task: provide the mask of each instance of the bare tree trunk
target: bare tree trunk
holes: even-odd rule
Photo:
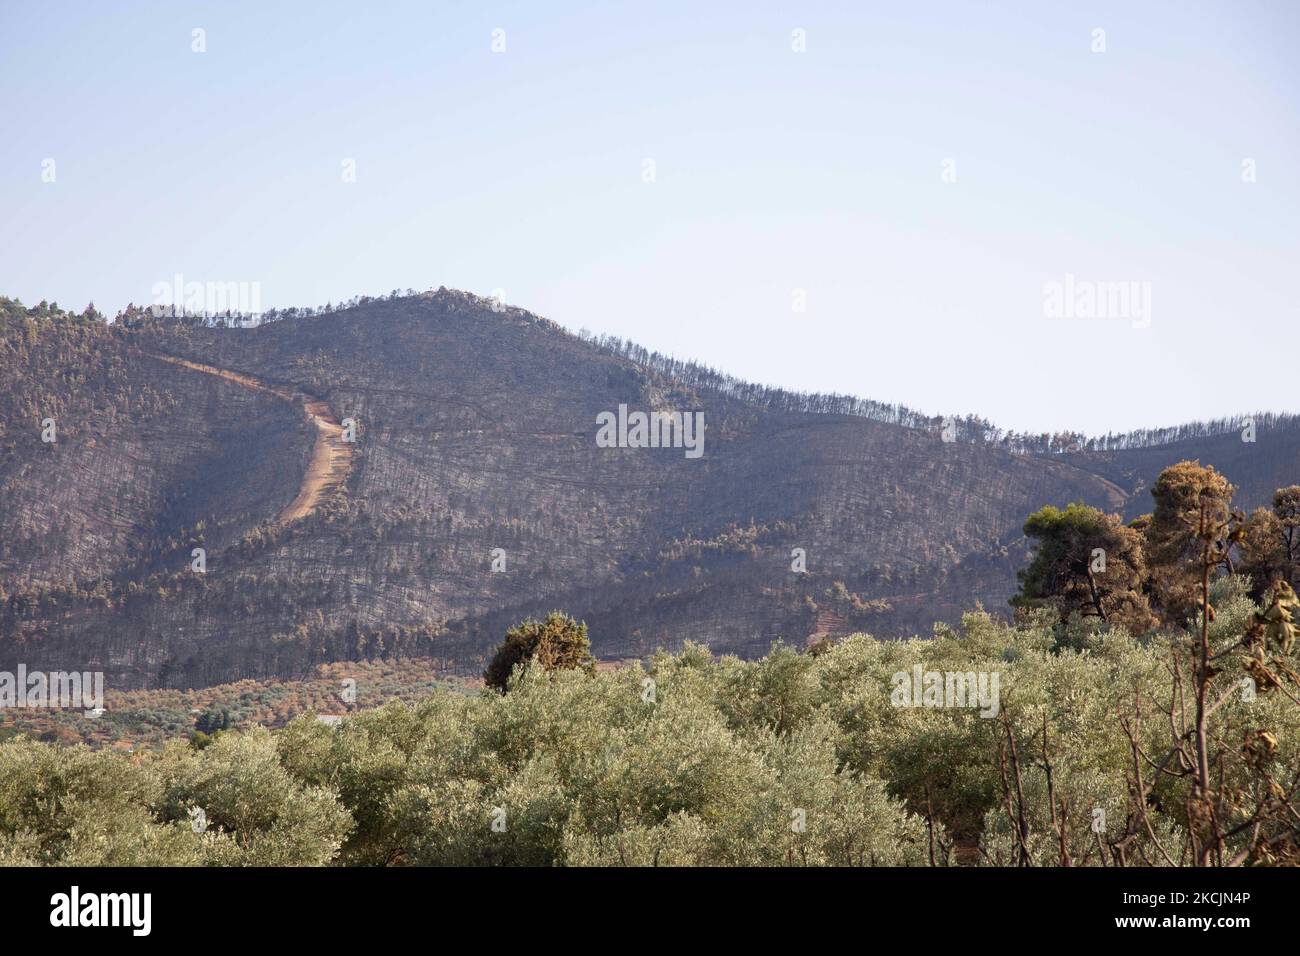
[[[1089,564],[1087,576],[1089,587],[1091,600],[1099,616],[1103,622],[1109,621],[1102,605],[1101,596],[1098,588],[1090,565]]]
[[[1190,829],[1196,840],[1197,865],[1206,867],[1215,844],[1195,831],[1207,821],[1199,819],[1201,814],[1214,815],[1210,799],[1210,769],[1208,753],[1208,721],[1207,702],[1210,680],[1210,646],[1208,632],[1210,615],[1209,586],[1213,555],[1205,503],[1202,499],[1201,512],[1202,559],[1201,606],[1202,615],[1199,654],[1199,665],[1196,672],[1195,728],[1196,780],[1191,802],[1198,818],[1193,821]],[[1218,830],[1216,823],[1206,830]]]

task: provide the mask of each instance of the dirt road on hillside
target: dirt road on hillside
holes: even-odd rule
[[[295,390],[271,385],[246,374],[161,354],[146,353],[159,360],[224,379],[250,389],[268,393],[299,407],[315,427],[317,433],[310,462],[304,475],[297,496],[281,512],[275,520],[275,527],[283,526],[311,514],[325,497],[344,483],[351,469],[353,449],[351,444],[342,440],[343,428],[326,403]]]

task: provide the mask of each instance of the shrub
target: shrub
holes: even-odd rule
[[[484,673],[485,683],[504,692],[515,668],[525,661],[534,660],[546,671],[558,669],[590,669],[593,665],[586,625],[559,611],[553,611],[541,622],[530,618],[509,629]]]

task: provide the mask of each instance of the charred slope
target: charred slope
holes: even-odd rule
[[[1117,452],[1067,456],[1070,461],[1112,481],[1126,490],[1122,514],[1129,520],[1151,511],[1149,488],[1155,477],[1166,467],[1184,459],[1198,460],[1226,475],[1237,489],[1234,501],[1243,508],[1269,506],[1274,490],[1300,482],[1300,424],[1293,420],[1264,423],[1262,417],[1250,440],[1243,440],[1244,428],[1232,428],[1220,434],[1148,448],[1138,448]]]
[[[161,363],[139,352],[125,335],[100,323],[66,318],[27,319],[0,314],[0,579],[0,594],[23,603],[49,588],[78,590],[143,574],[183,538],[218,547],[239,541],[276,504],[291,498],[307,441],[296,415],[264,396]]]
[[[129,686],[209,684],[241,677],[295,674],[322,660],[417,652],[472,672],[515,619],[560,607],[590,621],[595,651],[605,657],[638,655],[691,638],[741,655],[763,653],[771,642],[864,628],[883,636],[914,632],[975,603],[1004,608],[1023,550],[1020,529],[1030,510],[1079,499],[1115,511],[1147,511],[1140,482],[1153,480],[1161,462],[1213,453],[1249,496],[1293,480],[1297,435],[1282,429],[1259,438],[1271,457],[1238,455],[1225,443],[1075,456],[1029,456],[857,416],[773,410],[629,361],[520,310],[494,311],[484,299],[444,290],[236,331],[151,322],[99,332],[121,354],[120,381],[181,404],[156,412],[154,431],[104,432],[114,456],[148,463],[187,505],[178,515],[155,496],[106,500],[104,491],[75,506],[125,525],[122,541],[172,541],[152,549],[133,543],[108,574],[68,539],[29,535],[11,549],[9,580],[28,587],[52,580],[32,572],[73,556],[82,593],[100,588],[98,601],[72,597],[3,616],[0,659],[20,651],[30,667],[98,666]],[[155,352],[226,370],[324,403],[336,421],[353,417],[359,429],[346,480],[300,521],[276,525],[311,455],[309,427],[285,402],[165,363],[143,364],[142,352]],[[704,456],[690,460],[681,448],[597,448],[596,415],[619,407],[704,412]],[[56,518],[67,512],[92,451],[70,444],[58,468],[69,489],[49,507]],[[42,494],[33,478],[42,449],[28,443],[15,451],[12,483],[20,494]],[[189,572],[189,527],[211,528],[207,574]],[[172,462],[178,433],[201,444]],[[795,548],[806,553],[807,575],[790,571]],[[493,549],[503,549],[505,571],[493,571]]]

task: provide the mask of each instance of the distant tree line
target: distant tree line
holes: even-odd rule
[[[1182,441],[1225,434],[1240,430],[1245,423],[1241,416],[1156,429],[1142,429],[1091,437],[1075,431],[1032,433],[1001,429],[982,417],[971,415],[952,417],[927,415],[900,404],[892,404],[835,393],[806,393],[752,383],[694,361],[675,358],[612,335],[596,335],[584,329],[576,333],[580,339],[608,353],[626,359],[693,388],[706,389],[724,397],[778,412],[847,415],[924,431],[941,432],[947,428],[949,440],[997,446],[1012,453],[1041,455],[1123,450],[1164,446]],[[1286,414],[1258,413],[1248,416],[1258,430],[1294,426],[1298,416]]]
[[[1090,436],[1076,431],[1030,433],[1000,428],[979,415],[950,416],[928,415],[903,405],[836,393],[807,393],[749,382],[695,361],[676,358],[613,335],[595,334],[583,329],[575,333],[579,339],[607,353],[628,360],[692,388],[708,390],[724,397],[776,412],[846,415],[941,434],[949,441],[995,446],[1015,454],[1048,455],[1088,452],[1107,452],[1157,447],[1240,431],[1248,419],[1258,431],[1294,427],[1300,416],[1264,412],[1172,426]],[[168,309],[164,316],[156,316],[152,307],[131,304],[117,313],[112,323],[128,328],[159,322],[192,327],[223,328],[247,328],[290,319],[309,318],[417,296],[411,288],[377,296],[362,295],[313,307],[272,308],[256,314],[228,310],[218,313]],[[45,302],[29,310],[22,307],[20,302],[0,297],[0,316],[10,313],[70,318],[107,322],[91,303],[80,316]],[[468,305],[491,306],[495,300],[440,288],[436,295],[461,299]],[[557,323],[512,307],[511,316],[568,333]]]

